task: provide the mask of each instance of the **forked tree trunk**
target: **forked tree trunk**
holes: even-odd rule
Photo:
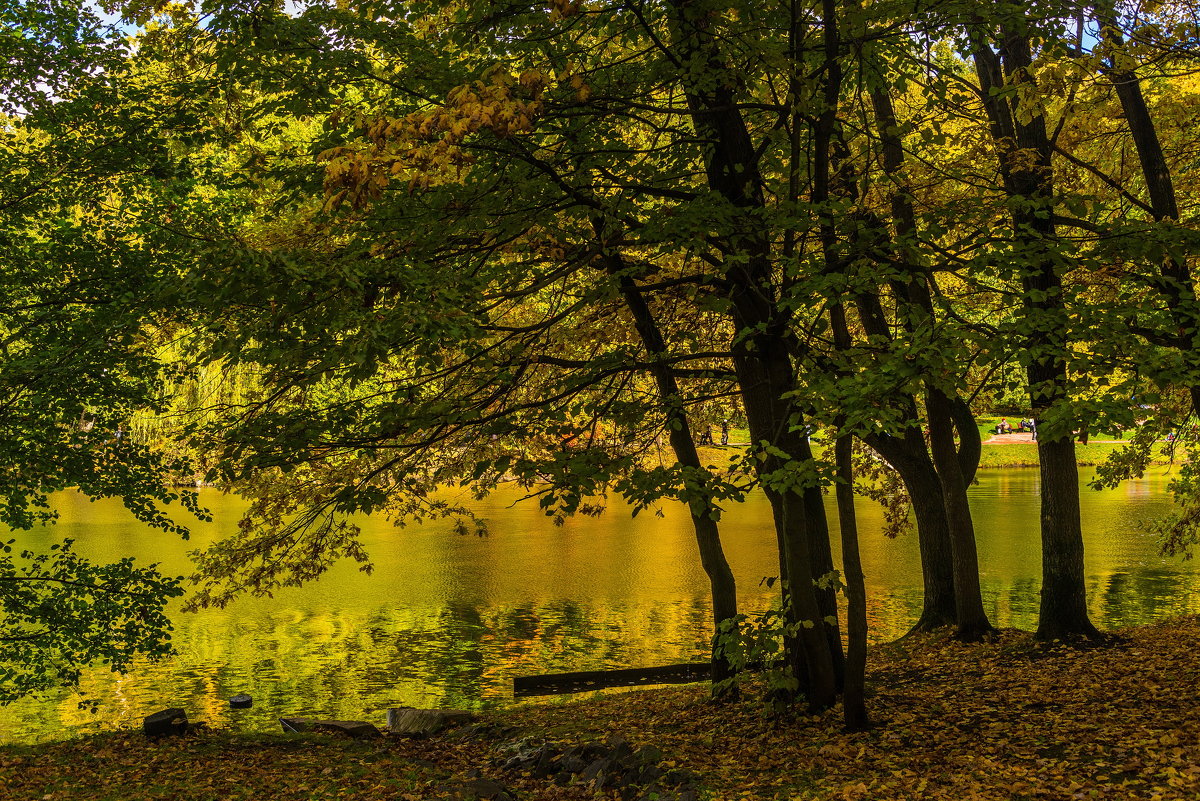
[[[931,451],[941,485],[946,519],[950,534],[956,605],[956,636],[967,641],[978,640],[993,630],[984,609],[981,592],[977,552],[971,512],[968,503],[966,486],[954,442],[954,428],[949,399],[936,387],[927,393],[926,402],[930,431]]]
[[[983,609],[973,522],[967,492],[979,461],[980,439],[967,404],[961,398],[948,396],[942,388],[927,379],[926,410],[930,432],[930,451],[941,489],[941,498],[950,545],[954,591],[956,635],[965,640],[975,640],[993,629]],[[908,273],[895,286],[896,301],[904,311],[905,325],[912,331],[919,325],[934,325],[935,309],[925,270],[906,254],[909,249],[907,239],[916,233],[916,217],[903,169],[905,151],[888,88],[878,88],[871,95],[876,127],[880,138],[884,173],[896,184],[891,196],[892,217],[898,239],[896,250]],[[954,446],[954,434],[958,429],[961,446]]]
[[[936,470],[924,447],[906,446],[897,437],[873,436],[866,439],[867,444],[882,455],[898,472],[911,500],[916,524],[923,582],[922,611],[909,633],[931,631],[955,625],[957,619],[951,546],[941,486]]]

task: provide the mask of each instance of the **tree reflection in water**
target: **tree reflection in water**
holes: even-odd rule
[[[311,715],[379,720],[389,705],[483,707],[511,703],[511,680],[515,675],[703,660],[707,652],[707,580],[700,568],[686,513],[672,508],[633,519],[621,508],[555,528],[531,505],[516,505],[502,492],[480,506],[491,522],[490,537],[461,537],[435,526],[399,530],[384,521],[365,521],[364,537],[377,566],[371,576],[342,565],[314,584],[263,598],[242,598],[225,609],[176,616],[177,658],[144,666],[124,678],[99,669],[84,676],[83,693],[102,702],[96,715],[77,709],[78,695],[66,694],[44,701],[27,701],[0,711],[2,737],[18,741],[63,736],[63,726],[82,731],[138,724],[142,716],[164,706],[183,705],[193,718],[239,730],[276,730],[278,716]],[[1158,557],[1156,543],[1139,529],[1138,521],[1166,510],[1165,479],[1159,476],[1115,491],[1083,493],[1089,599],[1093,618],[1106,628],[1149,622],[1160,617],[1200,611],[1194,562]],[[997,625],[1031,629],[1036,621],[1041,570],[1037,520],[1037,470],[984,471],[972,492],[987,613]],[[91,504],[69,493],[58,497],[62,525],[39,535],[45,546],[64,535],[76,538],[82,551],[97,559],[143,553],[163,562],[167,571],[187,572],[186,550],[205,543],[238,517],[238,499],[216,494],[207,498],[216,518],[186,545],[137,527],[116,505]],[[864,501],[859,511],[872,636],[877,642],[902,635],[920,611],[921,586],[915,536],[883,539],[875,506]],[[744,610],[764,609],[777,595],[759,581],[776,572],[768,504],[754,497],[723,517],[723,534]],[[229,710],[226,699],[241,691],[256,697],[253,709]]]

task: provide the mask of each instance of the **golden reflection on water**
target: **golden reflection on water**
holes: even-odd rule
[[[607,667],[644,666],[704,658],[709,624],[706,578],[700,568],[689,520],[682,509],[672,507],[631,518],[624,507],[555,527],[513,488],[475,506],[490,520],[490,537],[455,536],[447,523],[400,529],[379,520],[364,520],[364,539],[376,564],[371,576],[341,564],[314,585],[280,591],[272,598],[242,598],[225,609],[175,615],[177,656],[122,677],[99,668],[86,674],[81,695],[102,701],[98,714],[78,709],[78,695],[68,694],[0,709],[0,738],[19,741],[60,737],[69,732],[138,725],[142,716],[167,706],[185,706],[192,718],[235,729],[277,729],[278,716],[313,715],[380,720],[388,705],[485,707],[511,702],[511,679],[516,675]],[[1101,493],[1083,492],[1089,606],[1098,624],[1110,628],[1198,610],[1196,577],[1192,562],[1158,557],[1155,542],[1138,528],[1138,521],[1168,509],[1161,475]],[[1036,625],[1040,563],[1037,518],[1037,470],[986,471],[972,492],[985,600],[995,625],[1027,628]],[[116,502],[91,503],[73,492],[55,498],[62,519],[55,529],[20,535],[35,548],[68,536],[92,559],[111,560],[128,554],[161,561],[166,572],[188,573],[186,552],[233,528],[242,502],[212,491],[203,498],[215,514],[213,523],[196,525],[191,543],[138,526]],[[878,534],[880,517],[873,503],[858,505],[873,641],[889,640],[903,633],[919,613],[921,572],[914,534],[889,541]],[[777,571],[769,508],[760,496],[725,511],[721,534],[738,582],[741,610],[751,613],[774,604],[775,592],[760,582]],[[252,710],[229,710],[226,699],[241,691],[255,696]]]

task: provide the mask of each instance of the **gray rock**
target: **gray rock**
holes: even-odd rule
[[[361,739],[383,736],[378,728],[369,722],[357,721],[328,721],[312,721],[312,728],[317,731],[343,734],[356,739]]]
[[[146,717],[143,723],[143,732],[148,737],[158,737],[172,735],[181,735],[187,732],[188,726],[187,712],[180,708],[171,708],[154,713]]]
[[[250,708],[253,704],[253,700],[251,696],[247,694],[239,694],[229,698],[229,704],[231,708],[239,709],[244,708]]]
[[[635,796],[636,801],[678,801],[677,797],[674,793],[667,791],[656,785],[652,785],[639,794]]]
[[[581,757],[589,762],[597,758],[609,756],[609,749],[603,744],[592,742],[580,746],[582,750]]]
[[[662,783],[673,786],[681,786],[697,782],[698,777],[690,771],[683,769],[672,769],[664,774],[662,778]]]
[[[301,733],[311,731],[313,727],[313,720],[305,718],[280,718],[279,722],[286,733]]]
[[[657,763],[663,758],[663,752],[658,748],[652,745],[647,744],[640,747],[633,753],[633,757],[639,764],[646,765]]]
[[[648,764],[643,767],[640,772],[638,782],[640,784],[649,784],[661,778],[664,774],[664,770],[659,766],[655,764]]]
[[[609,749],[609,757],[615,762],[623,762],[633,756],[633,751],[628,741],[622,737],[614,735],[608,739],[606,743]]]
[[[551,775],[556,770],[555,761],[557,754],[557,749],[548,745],[543,747],[536,761],[531,770],[531,774],[536,778],[545,778]]]
[[[565,755],[559,763],[560,769],[572,774],[578,774],[584,771],[587,767],[589,763],[579,756],[571,755]]]
[[[387,710],[387,724],[391,733],[404,736],[430,736],[451,727],[462,725],[471,722],[475,716],[471,712],[459,710],[431,709],[417,709],[409,707],[402,707]]]
[[[605,771],[610,767],[610,760],[603,758],[599,758],[586,767],[579,775],[580,780],[585,783],[596,781],[601,775]]]

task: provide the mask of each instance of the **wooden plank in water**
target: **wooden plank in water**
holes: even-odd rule
[[[518,677],[513,678],[514,696],[519,697],[540,695],[576,693],[613,687],[653,684],[673,684],[695,682],[707,680],[711,674],[710,662],[699,662],[654,667],[574,672]]]

